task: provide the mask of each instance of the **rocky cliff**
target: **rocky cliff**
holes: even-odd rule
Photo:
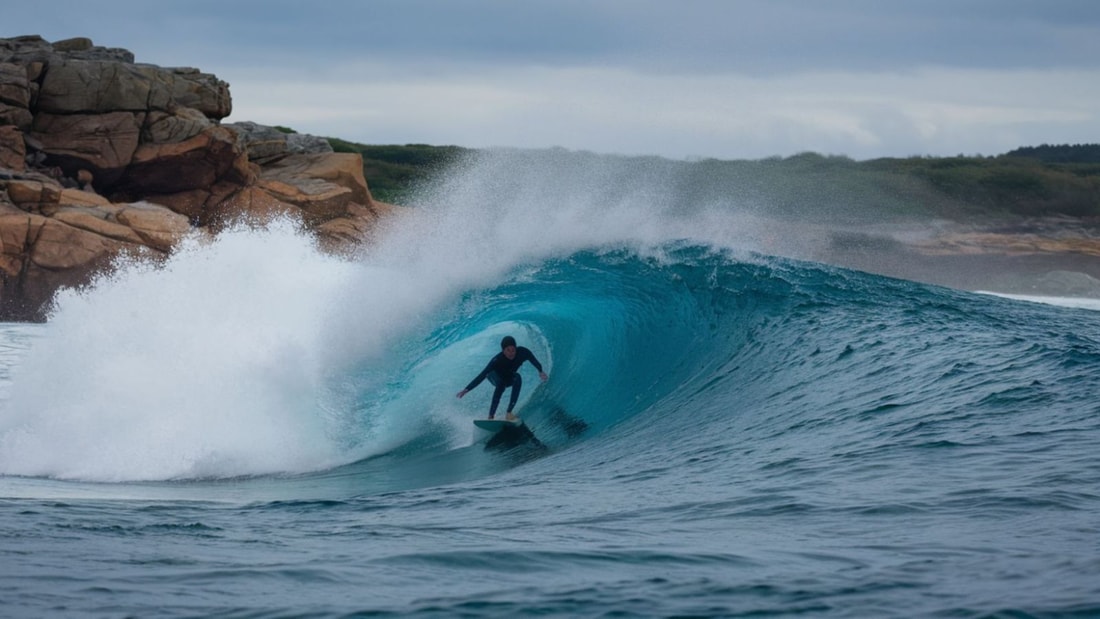
[[[346,252],[365,239],[375,221],[394,208],[373,200],[363,175],[360,154],[333,153],[325,139],[284,133],[252,123],[222,124],[233,108],[228,83],[193,68],[167,68],[136,62],[128,50],[99,47],[84,37],[50,43],[35,35],[0,40],[0,320],[42,320],[56,289],[84,284],[123,253],[138,253],[153,258],[167,255],[186,234],[212,234],[237,221],[260,222],[278,216],[294,217],[315,233],[324,248]]]

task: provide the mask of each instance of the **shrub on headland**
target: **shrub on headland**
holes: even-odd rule
[[[471,151],[457,146],[434,146],[423,144],[393,145],[367,145],[350,142],[337,138],[327,138],[335,152],[359,153],[363,156],[364,176],[368,179],[373,197],[379,201],[400,204],[408,201],[410,193],[418,184],[429,179]]]
[[[1100,144],[1051,145],[1044,144],[1036,147],[1021,147],[1007,153],[1003,157],[1021,157],[1035,159],[1049,163],[1087,163],[1100,164]]]

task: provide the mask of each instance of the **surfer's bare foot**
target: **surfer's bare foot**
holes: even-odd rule
[[[513,413],[509,412],[506,415],[505,419],[508,421],[515,421],[517,418]]]

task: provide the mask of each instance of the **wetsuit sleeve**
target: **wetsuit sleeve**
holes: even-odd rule
[[[530,362],[534,366],[538,372],[543,373],[543,368],[541,364],[535,357],[531,351],[524,346],[523,351],[525,356],[525,360]]]
[[[471,391],[477,386],[487,377],[493,366],[493,361],[491,360],[479,375],[472,380],[465,388],[466,391]]]

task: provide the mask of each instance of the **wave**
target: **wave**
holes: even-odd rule
[[[1096,371],[1098,340],[1076,312],[969,294],[767,255],[768,228],[744,211],[683,204],[645,169],[572,168],[547,175],[545,161],[489,158],[422,196],[422,206],[393,222],[365,254],[352,260],[328,257],[290,223],[231,230],[214,241],[191,241],[163,264],[127,263],[87,288],[62,293],[48,322],[13,367],[0,419],[0,474],[90,481],[203,480],[272,475],[373,478],[355,488],[400,488],[474,477],[493,470],[469,421],[488,407],[486,386],[460,401],[452,395],[481,369],[504,333],[514,335],[543,361],[552,378],[544,385],[528,379],[520,409],[531,429],[554,451],[578,454],[562,466],[590,466],[597,443],[601,454],[635,462],[626,477],[670,462],[722,460],[730,435],[775,450],[796,441],[825,442],[837,461],[895,444],[938,445],[984,439],[984,414],[1061,410],[1071,415],[1092,390],[1051,387]],[[569,420],[587,429],[578,436]]]

